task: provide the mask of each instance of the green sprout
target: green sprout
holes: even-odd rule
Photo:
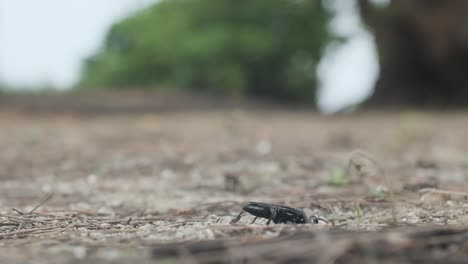
[[[377,186],[377,187],[370,190],[369,195],[376,198],[381,199],[383,199],[387,197],[389,192],[386,188],[381,186]]]
[[[42,141],[43,137],[43,132],[41,128],[37,127],[30,128],[27,132],[26,136],[25,141],[27,144],[34,145],[38,144]]]
[[[468,155],[465,155],[463,160],[463,164],[464,166],[468,166]]]
[[[347,177],[345,170],[341,168],[336,168],[331,171],[326,180],[327,184],[331,186],[338,186],[340,187],[345,186],[349,184],[349,180]]]

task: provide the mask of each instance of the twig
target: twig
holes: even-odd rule
[[[12,210],[17,213],[21,215],[23,215],[25,214],[21,211],[14,208]]]
[[[19,220],[25,222],[35,222],[45,224],[51,223],[49,222],[51,221],[41,220],[32,219],[20,217],[15,216],[3,215],[0,214],[0,218],[1,217],[12,219]]]
[[[28,214],[31,214],[35,212],[35,211],[49,200],[52,198],[53,194],[51,193],[49,193],[46,198],[42,200],[39,204],[32,209]]]
[[[455,191],[445,190],[438,189],[432,188],[427,188],[419,190],[421,191],[419,192],[423,193],[427,193],[427,192],[431,193],[442,194],[453,195],[468,196],[468,193],[466,192]]]
[[[24,222],[21,222],[17,228],[17,230],[21,230],[23,228],[24,224]]]
[[[43,211],[39,212],[40,214],[45,215],[54,215],[56,213],[68,213],[81,214],[91,216],[99,215],[94,213],[80,210],[49,210],[47,211]]]
[[[0,227],[5,226],[18,226],[18,223],[12,222],[2,222],[4,223],[0,223]]]
[[[14,231],[4,233],[0,233],[0,239],[2,239],[7,238],[15,235],[19,235],[32,234],[39,232],[44,232],[56,230],[64,230],[70,228],[70,225],[66,227],[59,227],[55,226],[49,227],[36,228],[30,229],[25,229]]]

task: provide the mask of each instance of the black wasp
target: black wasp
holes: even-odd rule
[[[325,219],[319,217],[313,216],[308,217],[303,210],[284,206],[255,202],[250,202],[242,208],[243,210],[236,218],[231,221],[231,223],[235,223],[239,221],[241,217],[244,213],[244,211],[249,213],[255,216],[252,222],[253,224],[258,217],[268,219],[267,224],[268,226],[272,220],[275,224],[280,223],[290,223],[299,224],[312,223],[317,224],[321,221],[328,223]]]

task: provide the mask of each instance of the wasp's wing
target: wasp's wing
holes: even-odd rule
[[[247,212],[257,217],[265,218],[269,219],[272,215],[272,211],[275,210],[275,206],[270,204],[262,203],[250,202],[250,203],[243,207],[242,209]]]

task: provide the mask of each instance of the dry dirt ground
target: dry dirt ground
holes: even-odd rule
[[[3,111],[0,115],[0,262],[5,263],[175,263],[204,263],[208,262],[247,263],[275,262],[290,263],[396,263],[420,262],[429,263],[462,263],[468,259],[468,113],[435,113],[411,112],[374,113],[328,116],[305,112],[224,110],[214,111],[138,114],[40,114]],[[280,224],[265,226],[266,218],[250,224],[253,217],[247,214],[236,224],[230,223],[248,201],[265,202],[299,208],[328,220],[329,224]]]

